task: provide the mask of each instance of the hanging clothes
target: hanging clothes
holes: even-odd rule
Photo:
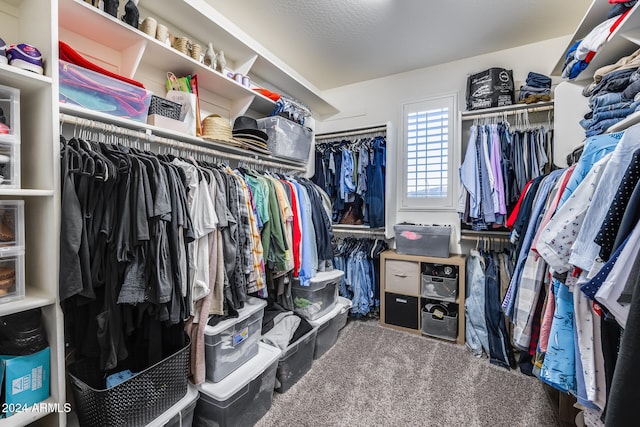
[[[331,221],[325,207],[328,196],[317,186],[307,179],[256,171],[148,152],[123,146],[61,138],[62,201],[60,295],[70,344],[77,349],[77,356],[96,358],[102,371],[113,372],[125,366],[140,371],[185,346],[184,329],[191,340],[191,380],[196,384],[204,381],[204,326],[237,315],[248,295],[269,299],[291,309],[290,285],[293,277],[303,276],[300,284],[305,285],[321,269],[331,268],[333,258]]]
[[[549,172],[552,168],[552,157],[553,133],[543,126],[535,127],[528,127],[524,130],[512,128],[505,122],[485,125],[472,125],[464,160],[459,170],[459,174],[462,190],[459,197],[457,210],[462,222],[475,230],[483,230],[507,225],[507,216],[513,209],[528,182]]]
[[[521,195],[522,202],[512,235],[520,246],[516,269],[524,260],[524,272],[516,280],[517,269],[503,304],[514,326],[514,342],[523,350],[533,348],[534,338],[525,332],[538,326],[540,331],[536,346],[534,374],[548,384],[562,391],[574,394],[591,418],[602,418],[606,425],[632,425],[631,414],[620,404],[627,398],[618,393],[619,387],[628,387],[627,379],[634,374],[634,368],[628,362],[630,346],[621,345],[632,334],[627,326],[636,308],[632,296],[637,279],[637,256],[640,251],[640,231],[637,226],[637,204],[640,197],[640,127],[633,126],[623,132],[592,137],[585,142],[582,155],[577,163],[563,171],[554,171],[535,187],[536,179]],[[562,172],[550,192],[545,182],[555,173]],[[528,275],[534,261],[538,262],[540,275]],[[535,313],[541,307],[540,317]]]
[[[501,283],[507,281],[512,268],[506,266],[511,262],[509,253],[483,250],[471,250],[470,254],[466,261],[467,294],[465,300],[466,338],[467,346],[476,357],[481,357],[483,352],[489,356],[490,363],[508,369],[515,366],[515,360],[511,346],[504,313],[500,305]]]
[[[335,143],[317,141],[315,156],[315,173],[312,181],[323,189],[334,202],[332,217],[334,223],[364,225],[376,228],[385,226],[384,209],[385,199],[386,149],[386,139],[383,135],[350,140],[344,139]]]
[[[334,267],[346,273],[340,285],[340,295],[352,301],[351,313],[356,316],[365,316],[379,312],[380,300],[380,254],[389,248],[384,240],[367,238],[361,239],[350,237],[336,243],[334,251]]]

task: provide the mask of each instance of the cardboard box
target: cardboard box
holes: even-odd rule
[[[24,408],[43,401],[49,397],[50,393],[50,348],[48,347],[38,352],[30,355],[20,356],[6,356],[0,355],[0,371],[4,373],[3,391],[6,408]],[[13,414],[9,412],[3,415],[9,416]]]

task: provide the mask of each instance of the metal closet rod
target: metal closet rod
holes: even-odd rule
[[[304,167],[296,166],[278,163],[251,156],[244,156],[233,154],[174,140],[140,131],[137,131],[102,122],[61,113],[59,122],[91,128],[133,137],[150,142],[182,150],[200,153],[224,159],[233,160],[284,170],[303,172],[308,170]]]
[[[482,118],[501,117],[508,115],[516,115],[525,112],[532,113],[548,111],[555,109],[553,105],[546,105],[548,106],[543,106],[526,108],[514,110],[506,110],[497,112],[487,113],[481,113],[470,115],[462,115],[462,120],[470,120]]]
[[[333,234],[358,234],[372,236],[385,236],[385,228],[378,229],[356,228],[340,228],[338,224],[332,228]]]
[[[325,133],[316,135],[315,138],[317,140],[332,139],[349,136],[360,136],[375,133],[386,132],[387,128],[385,125],[378,126],[365,128],[354,129],[349,131],[339,132]]]

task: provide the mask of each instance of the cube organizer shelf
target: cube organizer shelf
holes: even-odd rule
[[[444,339],[464,344],[465,340],[465,256],[455,255],[445,258],[398,254],[393,250],[382,252],[380,259],[381,267],[381,297],[380,322],[384,326],[412,333]],[[451,304],[458,311],[453,315],[444,315],[436,311],[429,313],[425,308],[426,304],[435,303],[436,306],[442,302]],[[434,279],[434,274],[426,267],[435,265],[441,266],[447,270],[443,276]],[[455,292],[452,291],[455,284]]]

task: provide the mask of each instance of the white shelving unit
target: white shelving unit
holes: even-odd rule
[[[148,89],[161,97],[165,91],[166,72],[172,71],[176,76],[197,74],[203,112],[221,113],[232,120],[250,110],[262,116],[268,115],[274,110],[275,102],[151,37],[81,0],[60,0],[60,37],[85,56],[105,67],[123,75],[142,81]],[[319,90],[292,70],[230,23],[206,2],[199,0],[141,0],[139,4],[141,19],[150,16],[169,28],[172,35],[184,36],[206,48],[209,42],[213,43],[215,51],[224,50],[228,68],[251,77],[255,81],[263,81],[266,89],[290,95],[308,105],[317,118],[323,118],[334,114],[339,111],[320,96]]]
[[[581,72],[577,79],[579,80],[591,78],[596,70],[603,66],[617,62],[621,57],[629,55],[640,47],[640,3],[637,3],[621,23],[613,32],[605,43],[598,51],[585,70]],[[595,27],[606,20],[607,14],[612,5],[606,0],[594,0],[571,38],[566,48],[553,69],[550,75],[557,76],[561,75],[566,53],[569,47],[586,36]]]
[[[50,396],[44,403],[62,405],[65,401],[65,382],[63,317],[59,307],[58,286],[60,203],[58,191],[59,187],[57,73],[58,8],[56,0],[45,2],[38,0],[0,0],[0,36],[8,45],[14,43],[28,43],[38,48],[44,57],[45,74],[39,75],[7,65],[0,65],[0,84],[20,89],[20,170],[21,188],[0,189],[0,200],[25,200],[25,299],[0,304],[0,315],[6,315],[41,307],[51,353],[50,367],[51,377]],[[25,411],[0,420],[0,427],[29,425],[35,422],[39,424],[58,426],[66,425],[66,415],[62,412]]]

